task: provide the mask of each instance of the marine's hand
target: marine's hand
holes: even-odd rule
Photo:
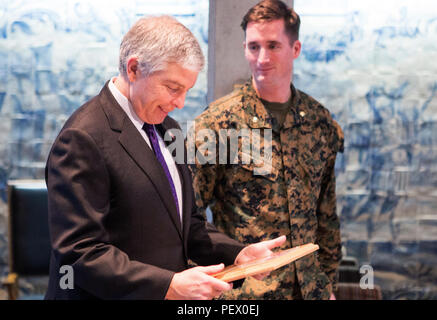
[[[286,240],[286,236],[280,236],[280,237],[270,240],[260,242],[250,245],[246,247],[239,253],[234,262],[236,265],[241,264],[257,259],[268,257],[273,255],[273,251],[270,249],[281,246]],[[257,274],[259,275],[254,276],[255,279],[261,280],[270,273]]]
[[[225,268],[223,264],[215,265],[203,267],[195,267],[175,274],[171,282],[165,298],[169,300],[209,300],[219,296],[225,291],[232,289],[232,285],[210,276],[221,271]]]

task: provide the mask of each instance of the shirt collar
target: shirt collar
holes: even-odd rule
[[[111,92],[116,100],[123,110],[128,116],[129,118],[132,122],[138,129],[142,131],[142,126],[143,128],[144,122],[138,116],[134,110],[134,109],[128,98],[123,95],[115,85],[114,82],[116,78],[117,77],[112,77],[110,81],[109,82],[108,87]]]
[[[243,94],[243,108],[245,109],[246,121],[248,125],[252,128],[272,128],[272,120],[268,112],[259,98],[254,88],[253,89],[252,78],[247,82],[246,82],[242,88]]]
[[[108,88],[114,97],[117,102],[137,129],[148,145],[152,148],[150,141],[146,133],[143,129],[144,122],[138,116],[134,110],[132,105],[128,99],[128,98],[123,95],[114,84],[116,77],[112,77],[108,84]]]
[[[243,107],[246,111],[246,123],[252,128],[272,128],[272,119],[253,87],[252,78],[242,86],[243,93],[243,97],[248,100],[243,102]],[[287,115],[282,128],[288,128],[293,126],[296,122],[301,123],[303,119],[310,111],[308,108],[302,101],[299,91],[295,89],[294,85],[291,82],[290,87],[292,94],[291,108]]]

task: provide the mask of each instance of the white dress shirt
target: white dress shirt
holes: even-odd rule
[[[143,129],[144,121],[141,120],[135,112],[130,102],[117,88],[114,83],[116,77],[113,77],[109,82],[108,88],[118,103],[124,111],[128,116],[131,121],[137,129],[152,151],[153,151],[149,137]],[[159,144],[160,149],[163,155],[173,181],[176,191],[178,200],[179,210],[179,214],[181,221],[181,227],[182,225],[182,187],[180,178],[179,173],[177,169],[176,164],[170,152],[166,147],[165,143],[159,133],[154,129],[158,138]]]

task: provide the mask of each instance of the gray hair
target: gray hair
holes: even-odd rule
[[[205,63],[205,59],[199,44],[190,30],[171,16],[164,15],[155,17],[144,17],[138,20],[125,35],[120,45],[119,68],[120,74],[127,79],[127,62],[132,57],[137,57],[142,75],[147,76],[157,71],[164,70],[168,63],[176,63],[185,68],[199,72],[203,69]]]

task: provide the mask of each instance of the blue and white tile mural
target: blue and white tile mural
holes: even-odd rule
[[[345,153],[337,158],[338,209],[342,224],[342,238],[347,256],[356,257],[361,265],[369,265],[374,269],[375,283],[381,286],[384,299],[437,298],[437,62],[437,9],[433,9],[430,0],[345,1],[295,0],[294,5],[302,20],[301,35],[304,50],[295,65],[295,84],[327,106],[345,131]],[[200,41],[206,56],[208,38],[208,0],[127,0],[122,2],[111,0],[50,0],[40,1],[18,0],[0,1],[0,277],[7,273],[6,180],[21,178],[43,178],[45,161],[52,142],[68,116],[80,105],[98,92],[107,79],[117,74],[118,47],[122,36],[137,18],[146,14],[171,14],[189,27]],[[188,97],[186,107],[173,113],[179,121],[192,120],[206,104],[206,69]],[[24,281],[22,291],[32,291],[32,285]]]
[[[357,1],[335,0],[328,1],[312,0],[294,0],[294,7],[301,16],[301,40],[303,44],[303,51],[295,66],[295,85],[312,95],[329,108],[345,132],[345,153],[339,156],[336,167],[337,172],[338,211],[341,218],[342,240],[348,256],[356,257],[362,265],[368,264],[374,268],[375,284],[380,285],[385,299],[437,299],[437,12],[437,6],[430,0],[378,0]]]

